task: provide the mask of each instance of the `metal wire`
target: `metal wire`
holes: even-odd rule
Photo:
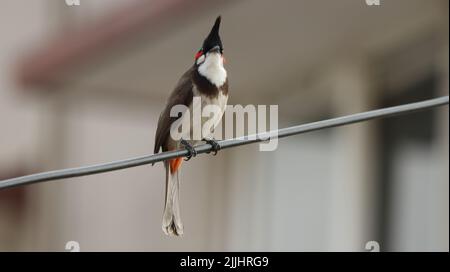
[[[441,97],[414,103],[380,109],[320,121],[281,129],[227,140],[217,141],[222,149],[230,148],[253,143],[265,141],[276,138],[281,138],[312,131],[360,122],[372,119],[388,117],[400,114],[404,114],[439,106],[449,104],[449,95]],[[17,186],[60,179],[90,175],[133,167],[159,162],[178,157],[186,156],[190,153],[186,150],[177,150],[121,160],[105,163],[87,166],[44,172],[0,181],[0,190],[3,189]],[[213,147],[209,144],[204,144],[194,147],[198,154],[209,153]]]

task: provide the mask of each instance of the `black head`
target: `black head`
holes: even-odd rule
[[[221,16],[218,16],[208,36],[207,37],[204,41],[202,48],[205,53],[207,52],[216,46],[219,46],[222,52],[223,48],[221,40],[219,35],[219,31],[221,20]]]
[[[219,49],[221,54],[223,52],[223,48],[221,40],[219,35],[219,31],[221,20],[221,16],[218,16],[209,34],[204,41],[201,49],[197,52],[196,59],[202,55],[207,53],[211,50],[215,50]]]

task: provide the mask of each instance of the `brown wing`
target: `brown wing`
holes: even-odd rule
[[[162,146],[164,152],[165,151],[167,138],[170,137],[170,128],[173,122],[179,118],[177,117],[170,117],[170,111],[172,107],[179,104],[184,105],[188,107],[192,103],[193,97],[193,91],[192,74],[195,70],[195,66],[194,66],[186,72],[180,79],[177,85],[171,94],[168,100],[165,108],[160,115],[156,132],[154,149],[154,153],[157,154]]]

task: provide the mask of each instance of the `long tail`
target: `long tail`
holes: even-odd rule
[[[181,163],[182,158],[178,158],[181,160],[176,159],[169,162],[165,162],[166,176],[166,190],[165,205],[162,223],[162,228],[165,234],[168,235],[181,236],[183,233],[183,226],[181,221],[179,199],[179,188],[178,169]]]

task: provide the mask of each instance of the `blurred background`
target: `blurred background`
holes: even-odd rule
[[[2,0],[0,14],[0,180],[41,171],[99,163],[152,153],[157,120],[167,98],[182,73],[193,64],[194,56],[217,15],[222,14],[222,34],[230,83],[230,104],[254,104],[279,105],[279,126],[284,127],[448,94],[449,80],[449,5],[447,0],[381,0],[379,6],[368,6],[364,0],[323,0],[281,1],[259,0],[231,1],[183,0],[81,0],[79,6],[67,6],[63,0]],[[164,194],[164,170],[161,164],[140,167],[97,175],[32,185],[0,191],[0,251],[63,251],[67,241],[77,241],[83,251],[365,251],[366,241],[377,241],[382,251],[449,251],[449,114],[446,106],[438,109],[300,135],[281,140],[275,152],[260,152],[257,145],[224,150],[215,157],[203,155],[185,164],[181,174],[181,200],[185,234],[181,239],[165,236],[161,229]]]

